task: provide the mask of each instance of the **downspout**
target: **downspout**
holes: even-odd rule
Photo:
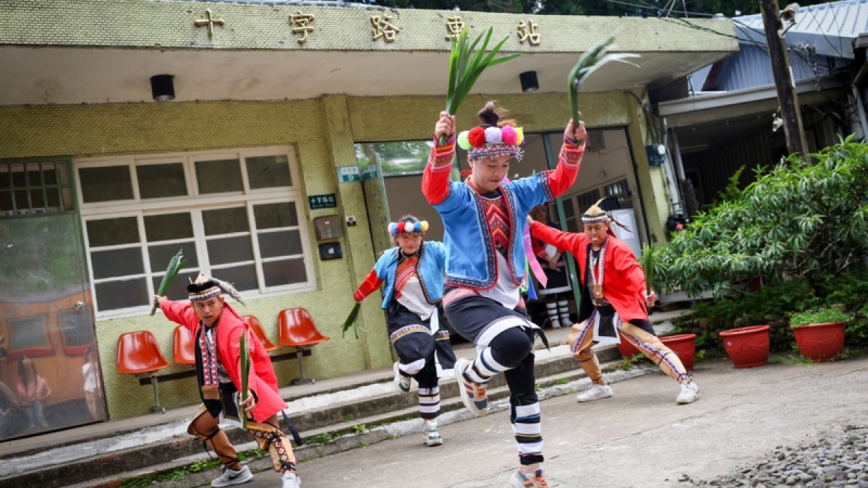
[[[851,87],[852,92],[857,106],[863,141],[864,140],[868,139],[868,132],[866,132],[866,128],[868,128],[868,120],[866,120],[866,114],[862,98],[858,88],[854,83]]]

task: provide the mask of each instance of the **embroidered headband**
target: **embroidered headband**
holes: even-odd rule
[[[468,152],[468,158],[472,160],[479,160],[487,157],[501,155],[508,155],[520,161],[523,155],[523,151],[520,146],[524,143],[523,129],[519,127],[513,127],[508,125],[501,127],[496,126],[478,127],[461,132],[458,136],[457,141],[459,146]]]
[[[221,295],[224,293],[228,294],[241,303],[245,304],[244,299],[232,284],[200,273],[196,280],[187,286],[188,296],[191,303],[196,302],[202,302]]]
[[[394,222],[390,223],[388,227],[390,233],[394,236],[409,234],[422,234],[426,233],[429,227],[428,222],[423,220],[415,222],[409,221],[404,221],[396,223]]]
[[[603,200],[602,198],[584,212],[582,216],[582,222],[585,223],[601,223],[599,222],[607,223],[611,220],[607,212],[603,210],[598,206]]]

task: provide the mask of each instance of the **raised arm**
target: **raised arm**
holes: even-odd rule
[[[556,169],[547,171],[547,180],[550,191],[553,198],[562,194],[573,185],[579,171],[580,166],[585,147],[585,143],[587,135],[584,123],[580,121],[579,127],[574,129],[572,120],[570,120],[564,132],[564,141],[559,154],[559,161]],[[582,140],[582,144],[578,145],[577,140]]]
[[[161,309],[168,320],[187,327],[192,328],[199,320],[195,312],[190,304],[184,304],[172,301],[164,297],[157,296],[153,297],[158,301]]]
[[[450,174],[455,151],[455,121],[453,116],[443,110],[435,126],[434,147],[431,152],[423,174],[422,185],[422,191],[430,205],[436,205],[444,201],[448,193]],[[445,145],[439,146],[440,135],[445,135],[447,139]]]
[[[355,301],[360,302],[372,293],[380,288],[382,282],[379,278],[375,269],[372,269],[355,292],[354,297]]]
[[[567,250],[575,255],[578,255],[582,241],[582,234],[578,233],[573,233],[560,231],[542,223],[534,221],[531,225],[530,229],[532,236],[556,247],[559,249]]]

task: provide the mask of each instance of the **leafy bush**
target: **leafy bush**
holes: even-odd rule
[[[772,285],[805,276],[812,283],[824,281],[828,276],[837,276],[859,265],[868,253],[868,144],[853,142],[851,137],[814,155],[817,164],[809,164],[795,157],[768,172],[763,168],[758,169],[756,181],[741,191],[731,184],[719,205],[696,215],[684,231],[677,233],[660,254],[657,273],[669,289],[681,289],[694,296],[711,289],[717,298],[741,294],[732,284],[759,276]]]
[[[850,317],[840,310],[836,308],[830,308],[828,309],[822,309],[815,311],[806,311],[793,314],[790,320],[790,327],[795,328],[806,325],[815,324],[835,323],[847,321]]]

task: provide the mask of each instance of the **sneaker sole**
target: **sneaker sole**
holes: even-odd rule
[[[677,399],[677,404],[682,405],[684,405],[692,403],[696,401],[700,398],[698,394],[696,396],[689,400],[683,399]]]
[[[225,484],[214,485],[210,485],[210,486],[219,488],[223,487],[232,486],[243,484],[251,481],[255,477],[252,473],[248,471],[245,475],[236,477],[236,478]]]
[[[439,446],[443,444],[443,440],[442,438],[439,438],[435,439],[427,439],[425,442],[426,445],[430,447],[435,447]]]
[[[476,416],[479,417],[487,415],[489,409],[478,409],[475,405],[472,399],[469,398],[466,393],[463,378],[464,372],[469,361],[461,357],[455,364],[455,378],[458,385],[460,398],[467,409]]]

